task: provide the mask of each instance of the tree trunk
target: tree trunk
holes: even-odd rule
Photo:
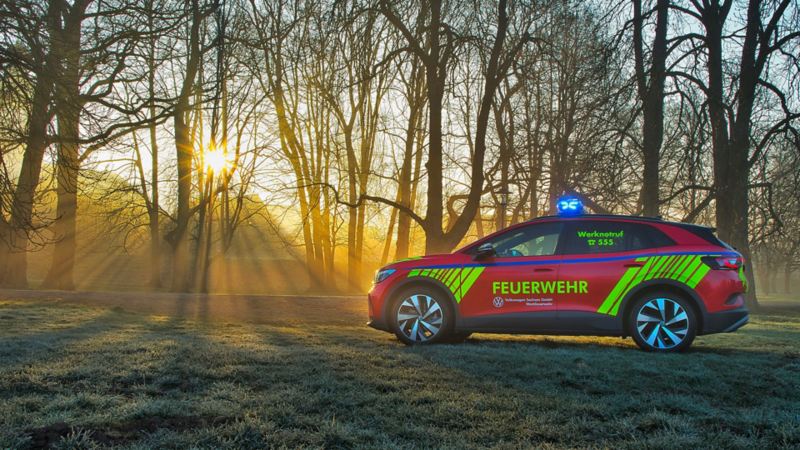
[[[425,228],[426,236],[426,254],[432,254],[450,250],[450,248],[443,238],[443,178],[442,155],[443,151],[442,142],[442,108],[444,83],[436,73],[429,73],[427,77],[429,110],[429,137],[428,158],[426,163],[428,187],[427,196],[426,224]]]
[[[57,217],[55,222],[54,231],[56,239],[52,262],[44,283],[45,287],[67,290],[74,290],[74,268],[76,248],[76,231],[77,197],[79,166],[79,153],[77,141],[79,133],[79,110],[72,105],[61,105],[57,114],[59,138],[61,142],[59,146],[57,172]]]
[[[431,28],[434,32],[430,33],[431,49],[431,60],[436,61],[435,72],[429,63],[426,67],[430,113],[430,135],[428,169],[428,211],[425,219],[426,241],[426,254],[449,252],[463,239],[470,227],[480,204],[484,181],[483,167],[486,149],[486,138],[491,109],[497,89],[505,73],[506,68],[501,66],[500,60],[508,26],[508,18],[506,8],[506,0],[500,0],[497,8],[498,14],[497,30],[484,75],[484,85],[476,120],[475,145],[471,163],[472,167],[469,193],[464,209],[453,225],[444,233],[442,229],[442,182],[442,103],[445,86],[446,68],[440,66],[440,57],[439,30],[441,25],[440,10],[441,6],[440,2],[433,2]]]
[[[760,269],[760,282],[762,287],[763,293],[769,295],[771,292],[770,273],[771,271],[769,265],[765,259],[763,264],[759,264]]]
[[[153,289],[161,287],[161,260],[160,225],[159,170],[157,132],[155,119],[156,115],[155,104],[150,104],[149,113],[152,122],[149,127],[151,158],[151,197],[150,208],[148,212],[149,218],[150,250],[150,277],[149,284]],[[150,98],[155,98],[155,74],[156,68],[155,57],[156,37],[150,36],[148,60],[149,64],[148,79],[148,91]],[[154,32],[154,19],[153,0],[148,3],[148,22],[150,34]]]
[[[4,284],[10,287],[24,288],[28,286],[27,273],[27,255],[28,233],[32,231],[32,216],[34,197],[39,183],[44,153],[47,146],[47,127],[51,117],[48,107],[53,82],[47,74],[43,73],[38,76],[34,89],[33,100],[31,107],[31,114],[28,121],[28,133],[25,150],[17,184],[11,207],[11,220],[7,231],[8,235],[0,244],[4,246],[7,252],[7,266],[4,279]]]
[[[408,126],[406,133],[406,138],[403,161],[398,182],[398,203],[409,208],[414,208],[411,204],[411,180],[414,142],[416,119],[412,110],[409,119]],[[398,260],[403,259],[408,257],[409,236],[410,232],[411,218],[405,213],[401,211],[398,218],[395,257]]]
[[[159,220],[160,216],[159,195],[159,180],[158,147],[156,137],[156,127],[153,123],[150,128],[150,138],[152,159],[151,174],[151,207],[148,212],[149,218],[150,252],[150,274],[149,285],[153,288],[161,288],[161,258],[160,227]],[[154,112],[151,110],[151,118]]]
[[[192,0],[191,5],[192,24],[190,29],[189,44],[190,50],[185,77],[182,86],[173,114],[173,119],[177,160],[178,190],[178,199],[176,225],[172,238],[173,255],[172,262],[172,279],[171,290],[175,292],[185,292],[190,288],[188,272],[190,263],[189,259],[188,230],[191,213],[192,167],[193,153],[193,138],[186,120],[186,116],[190,109],[189,101],[194,85],[200,62],[200,56],[199,30],[201,23],[201,16],[198,1]]]
[[[392,238],[394,234],[394,231],[398,213],[398,211],[396,208],[392,208],[390,215],[390,220],[389,224],[386,238],[384,242],[384,247],[381,254],[380,266],[384,266],[387,262],[391,246]]]
[[[58,33],[60,26],[61,2],[52,0],[48,2],[47,17],[47,26],[50,36],[45,58],[45,64],[37,73],[32,97],[31,112],[28,118],[25,149],[16,188],[11,203],[11,216],[0,246],[3,246],[3,258],[7,268],[0,276],[0,280],[6,286],[24,288],[28,286],[27,273],[27,257],[28,233],[32,231],[32,217],[34,197],[40,180],[43,159],[47,144],[47,128],[52,116],[49,106],[53,88],[53,78],[58,62]]]
[[[403,163],[401,170],[399,184],[399,204],[414,210],[419,175],[421,167],[422,149],[422,126],[424,119],[424,104],[416,95],[418,87],[414,85],[410,99],[418,98],[411,107],[407,128]],[[411,226],[411,216],[400,210],[397,225],[397,241],[395,256],[397,260],[409,257],[409,242]],[[414,79],[421,85],[423,81],[418,74]],[[415,146],[418,150],[414,152]]]
[[[358,240],[357,228],[358,226],[358,206],[351,206],[348,209],[348,245],[347,249],[348,261],[348,288],[353,289],[359,285],[360,281],[360,260],[357,252]],[[349,204],[354,205],[358,202],[358,185],[357,181],[358,173],[358,164],[356,158],[352,140],[352,127],[345,124],[345,142],[347,157],[347,169]]]
[[[784,266],[784,294],[791,294],[791,277],[793,270],[791,258]]]
[[[76,247],[77,192],[78,188],[80,121],[82,106],[80,96],[81,26],[89,1],[78,1],[70,8],[60,40],[62,62],[63,66],[55,85],[55,101],[58,124],[59,144],[57,167],[57,215],[54,229],[56,240],[52,262],[44,283],[48,287],[67,290],[74,290],[74,270]]]
[[[642,35],[643,21],[641,9],[641,0],[634,0],[634,37],[636,76],[639,95],[643,110],[643,146],[644,160],[643,183],[641,195],[644,216],[659,216],[659,170],[660,152],[663,140],[663,132],[665,69],[667,53],[667,35],[669,0],[658,0],[656,8],[657,12],[656,26],[652,54],[652,64],[647,72],[644,67]]]
[[[732,118],[731,137],[728,133],[728,109],[725,103],[723,79],[722,29],[729,10],[716,4],[708,6],[703,14],[706,31],[706,45],[708,49],[708,99],[712,130],[714,170],[714,189],[716,201],[716,220],[719,236],[737,249],[745,258],[748,283],[747,303],[754,308],[758,307],[749,241],[749,148],[751,119],[755,97],[755,89],[762,70],[767,49],[758,49],[759,42],[762,38],[760,0],[750,0],[748,5],[747,22],[739,70],[736,115]]]

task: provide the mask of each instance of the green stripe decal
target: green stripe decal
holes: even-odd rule
[[[686,268],[691,262],[693,258],[693,257],[689,256],[686,256],[679,266],[678,266],[674,272],[670,274],[669,278],[677,280]]]
[[[651,271],[656,258],[650,258],[645,264],[639,271],[630,283],[624,290],[617,300],[616,298],[614,304],[608,314],[616,317],[620,305],[622,300],[632,288],[644,281],[644,280],[649,273]]]
[[[453,284],[455,280],[459,279],[460,275],[462,269],[458,268],[459,269],[454,269],[452,274],[451,275],[448,279],[446,284],[449,286]]]
[[[451,289],[455,297],[456,301],[460,303],[461,299],[461,287],[464,282],[475,269],[476,268],[469,267],[463,269],[453,288]]]
[[[468,292],[472,286],[485,269],[485,267],[476,267],[467,275],[463,275],[466,277],[461,284],[460,289],[458,293],[456,293],[456,299],[459,304],[461,300]]]
[[[667,257],[661,256],[659,257],[654,257],[655,261],[650,272],[646,276],[643,281],[651,280],[656,275],[663,265]]]
[[[458,269],[453,269],[453,271],[448,278],[445,283],[446,284],[448,288],[452,290],[452,287],[456,279],[457,281],[460,277],[461,270],[460,268]]]
[[[659,272],[654,278],[662,278],[664,275],[671,267],[675,261],[676,257],[673,255],[674,256],[670,256],[666,257],[666,261],[665,262],[660,269]]]
[[[702,264],[697,270],[687,283],[690,288],[695,288],[698,284],[708,272],[710,269],[706,264]]]
[[[672,267],[670,269],[665,275],[664,278],[669,278],[671,279],[679,270],[685,262],[687,258],[687,256],[679,256],[676,260]]]
[[[744,263],[740,268],[738,273],[740,281],[742,282],[745,293],[748,291],[748,285],[746,276],[745,272]]]
[[[664,278],[670,278],[671,276],[683,262],[685,256],[675,256],[673,260],[663,273],[661,277]]]
[[[669,278],[669,276],[681,262],[681,257],[676,255],[668,257],[668,262],[663,266],[660,273],[657,278]]]
[[[443,269],[442,273],[439,279],[442,281],[446,280],[449,276],[452,270],[453,269]]]
[[[468,267],[466,268],[436,269],[411,269],[408,274],[409,279],[411,277],[423,276],[435,279],[443,283],[451,292],[458,303],[466,296],[470,289],[484,271],[486,267]]]
[[[641,268],[635,267],[627,269],[625,273],[615,286],[601,305],[598,310],[599,313],[607,314],[628,284]]]
[[[702,255],[665,255],[651,257],[637,258],[636,262],[646,262],[642,267],[632,267],[627,269],[597,310],[598,313],[616,316],[624,298],[640,283],[653,279],[670,279],[684,284],[693,289],[700,283],[709,272],[710,268],[702,262]]]
[[[699,256],[693,258],[690,264],[676,280],[682,283],[686,283],[690,277],[694,274],[695,271],[702,262]]]

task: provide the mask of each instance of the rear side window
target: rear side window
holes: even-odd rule
[[[641,236],[645,236],[643,243],[642,241],[643,248],[653,248],[670,246],[675,245],[675,242],[664,233],[655,227],[643,224],[630,224],[634,229],[638,228],[640,230],[633,233],[640,233]]]
[[[564,244],[565,254],[587,254],[608,253],[639,250],[674,245],[673,241],[656,228],[645,224],[626,222],[602,221],[580,221],[569,224],[566,231]]]
[[[714,245],[725,248],[733,250],[733,247],[718,238],[714,233],[714,229],[706,227],[693,225],[688,225],[681,227],[687,230],[704,240]]]

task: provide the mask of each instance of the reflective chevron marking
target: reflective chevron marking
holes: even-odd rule
[[[439,269],[411,269],[407,277],[427,277],[435,279],[445,285],[451,292],[458,304],[466,296],[471,288],[485,270],[483,266],[472,267]]]
[[[636,259],[637,262],[646,262],[642,267],[629,267],[598,308],[598,313],[616,316],[622,301],[631,290],[641,283],[653,279],[670,279],[684,284],[693,289],[698,285],[711,269],[701,261],[704,255],[665,255],[663,256],[654,256]]]

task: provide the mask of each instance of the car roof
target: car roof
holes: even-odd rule
[[[552,215],[542,216],[528,220],[528,223],[547,220],[547,221],[558,220],[583,219],[588,220],[599,219],[622,220],[658,223],[677,226],[684,228],[704,228],[715,232],[715,228],[699,224],[683,222],[666,221],[659,217],[640,216],[632,215],[598,214],[579,214],[570,216],[556,215]]]

